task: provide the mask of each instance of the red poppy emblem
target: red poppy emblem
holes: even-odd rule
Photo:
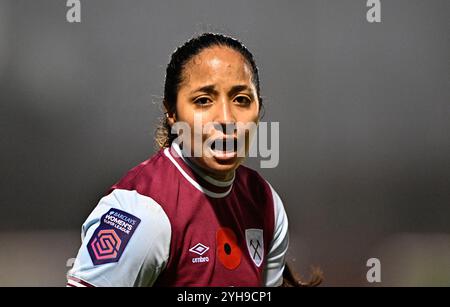
[[[235,234],[231,229],[227,228],[220,228],[216,234],[216,240],[217,252],[220,263],[230,270],[234,270],[240,265],[242,254],[241,250],[238,245],[237,238]]]

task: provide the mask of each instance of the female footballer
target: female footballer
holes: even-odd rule
[[[288,246],[288,222],[281,199],[271,185],[255,171],[241,165],[249,149],[251,134],[236,128],[238,123],[258,125],[262,105],[258,72],[253,56],[239,41],[223,35],[207,33],[189,40],[172,54],[166,73],[163,104],[166,112],[162,125],[157,132],[157,142],[161,148],[156,154],[131,170],[106,193],[82,226],[82,244],[73,268],[68,272],[68,286],[280,286],[284,284],[302,285],[292,277],[290,270],[286,269],[284,283],[285,256]],[[183,131],[173,128],[183,124]],[[245,155],[239,155],[239,150],[243,150]],[[198,129],[198,122],[203,129]]]

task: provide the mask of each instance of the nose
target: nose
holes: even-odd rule
[[[236,126],[236,119],[233,112],[232,107],[232,102],[227,99],[221,99],[220,103],[218,104],[217,113],[215,118],[215,122],[220,125],[223,133],[226,134],[233,134]]]

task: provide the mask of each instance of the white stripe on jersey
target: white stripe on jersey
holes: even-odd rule
[[[86,286],[74,281],[70,280],[68,280],[67,285],[67,287],[86,287]]]
[[[69,276],[67,278],[67,282],[66,286],[69,287],[94,287],[94,286],[88,283],[76,278]]]

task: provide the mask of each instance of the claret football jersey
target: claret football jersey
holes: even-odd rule
[[[68,273],[68,286],[277,286],[281,285],[288,242],[288,223],[281,199],[269,183],[253,170],[241,165],[236,169],[233,179],[226,182],[216,180],[203,172],[188,159],[183,157],[181,148],[175,142],[171,147],[160,150],[152,157],[131,170],[106,193],[82,226],[82,243],[73,267]]]

